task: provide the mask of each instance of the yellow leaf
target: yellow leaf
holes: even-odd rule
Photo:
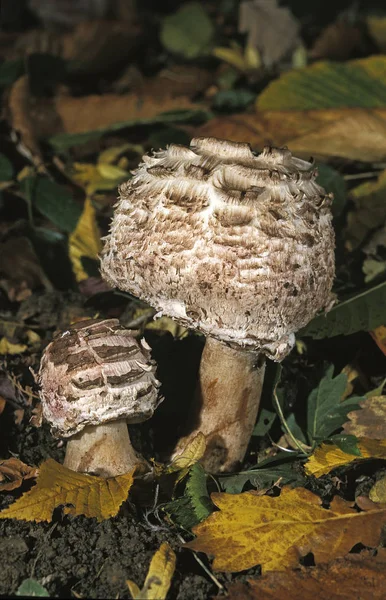
[[[81,260],[83,256],[92,259],[97,259],[101,248],[100,233],[96,221],[95,210],[89,197],[87,197],[85,201],[84,209],[75,229],[71,234],[69,238],[69,256],[71,261],[74,274],[78,282],[88,278],[88,274],[84,271]]]
[[[234,48],[220,47],[216,47],[213,51],[213,55],[240,70],[243,71],[247,68],[246,59],[240,47]]]
[[[74,163],[73,168],[75,168],[71,178],[85,189],[87,196],[91,196],[98,191],[104,191],[115,190],[121,182],[130,177],[129,173],[119,167],[103,162],[96,165],[87,163]]]
[[[386,326],[380,326],[370,332],[371,335],[382,352],[386,355]]]
[[[101,177],[105,180],[110,180],[115,188],[116,186],[116,182],[119,182],[124,179],[129,177],[129,174],[124,170],[117,166],[105,163],[101,163],[97,165],[97,170]]]
[[[377,481],[371,489],[369,493],[369,497],[373,502],[382,503],[386,503],[386,477],[383,477],[383,478]]]
[[[142,591],[132,580],[126,580],[131,594],[135,600],[165,600],[167,594],[170,587],[171,581],[174,573],[176,561],[176,555],[168,543],[164,541],[159,549],[154,555],[151,561],[148,573]]]
[[[163,331],[167,331],[171,333],[173,337],[182,339],[188,335],[189,331],[184,327],[177,323],[175,320],[165,316],[156,319],[151,321],[147,323],[145,328],[154,330]]]
[[[206,447],[205,435],[203,433],[199,432],[187,445],[178,456],[175,457],[171,464],[166,467],[166,473],[171,473],[182,470],[185,470],[189,468],[203,457]]]
[[[17,354],[22,353],[26,351],[27,347],[25,344],[15,344],[9,341],[6,337],[2,337],[0,340],[0,355],[3,354]]]
[[[298,567],[300,558],[312,551],[316,565],[346,555],[356,543],[362,543],[367,546],[373,547],[379,544],[382,525],[386,520],[386,508],[363,512],[358,512],[352,508],[349,503],[338,497],[333,498],[329,510],[322,508],[320,498],[304,488],[289,489],[284,487],[279,497],[259,496],[253,492],[238,494],[213,493],[211,499],[220,510],[213,513],[204,521],[193,528],[197,538],[185,545],[192,550],[205,552],[215,556],[213,568],[220,571],[235,572],[260,564],[263,571],[282,570],[291,567]]]
[[[333,444],[322,443],[308,460],[305,466],[306,475],[312,475],[318,478],[334,469],[348,464],[352,462],[371,458],[386,459],[386,440],[376,440],[365,438],[358,441],[358,447],[362,456],[358,456],[346,453],[337,446]]]
[[[107,148],[100,153],[98,157],[98,165],[103,163],[108,164],[112,164],[118,160],[121,154],[129,150],[139,155],[143,155],[145,152],[144,146],[137,144],[128,143],[118,146],[114,146]]]
[[[65,514],[70,514],[76,516],[83,514],[87,517],[94,517],[100,521],[116,515],[122,502],[126,500],[134,478],[134,470],[128,473],[108,479],[75,472],[64,467],[52,459],[48,459],[40,467],[36,485],[10,506],[0,513],[0,518],[14,518],[20,520],[41,522],[46,521],[51,521],[54,509],[63,505]]]
[[[367,28],[368,28],[370,35],[375,41],[378,47],[381,52],[386,52],[386,18],[378,16],[368,16],[366,19]]]

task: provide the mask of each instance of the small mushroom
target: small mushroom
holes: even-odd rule
[[[160,400],[158,396],[159,383],[155,376],[155,363],[150,358],[150,349],[144,340],[140,345],[133,337],[131,331],[121,327],[117,319],[102,320],[86,320],[71,326],[69,330],[62,333],[47,346],[42,357],[39,373],[40,393],[44,417],[50,423],[54,435],[70,438],[67,444],[64,465],[75,471],[91,473],[104,477],[110,477],[128,472],[137,464],[145,462],[132,447],[126,423],[139,423],[151,417]]]
[[[172,144],[166,149],[144,157],[132,179],[120,187],[120,196],[102,254],[101,273],[109,283],[146,301],[159,312],[207,335],[200,368],[197,401],[188,419],[190,430],[180,443],[177,451],[200,431],[206,435],[207,447],[203,462],[208,471],[216,472],[236,470],[243,460],[257,415],[263,381],[265,355],[280,362],[294,346],[296,331],[307,324],[317,312],[330,306],[334,267],[334,238],[330,210],[331,198],[315,181],[317,173],[312,163],[293,157],[290,150],[266,147],[261,154],[253,153],[249,145],[215,138],[194,138],[189,148]]]

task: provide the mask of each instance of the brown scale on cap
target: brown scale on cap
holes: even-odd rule
[[[103,320],[88,320],[71,326],[69,330],[62,333],[48,345],[43,354],[39,373],[40,391],[44,417],[50,424],[55,435],[66,437],[74,436],[68,444],[65,465],[76,470],[112,475],[130,470],[131,462],[140,462],[131,447],[126,423],[138,423],[151,417],[159,401],[158,394],[159,383],[155,376],[155,363],[150,358],[150,350],[146,344],[140,344],[132,337],[132,331],[123,328],[117,319]],[[106,465],[106,456],[102,460],[102,465],[96,466],[97,450],[111,455],[107,462],[117,463],[117,455],[123,453],[119,460],[118,471],[114,470],[117,465]],[[112,438],[120,448],[111,449]]]
[[[178,319],[183,324],[228,343],[264,353],[277,360],[282,360],[294,345],[294,333],[331,302],[330,292],[334,275],[334,239],[330,211],[331,197],[315,182],[316,172],[311,163],[293,157],[288,149],[265,148],[260,155],[253,154],[249,145],[210,138],[192,139],[190,148],[174,145],[165,150],[144,157],[132,180],[122,185],[110,233],[106,240],[102,258],[102,275],[111,284],[142,298],[162,313]]]
[[[318,311],[331,305],[331,289],[334,276],[334,237],[330,207],[332,198],[315,181],[317,173],[311,163],[294,157],[288,149],[265,148],[261,154],[254,154],[249,145],[211,138],[194,138],[189,148],[172,144],[166,149],[145,157],[130,181],[122,185],[110,232],[106,239],[101,262],[101,273],[109,283],[146,301],[159,311],[208,336],[200,370],[198,413],[190,416],[190,422],[195,424],[182,442],[187,443],[199,430],[206,435],[209,449],[203,461],[210,471],[235,470],[243,458],[256,416],[263,377],[263,354],[280,362],[289,353],[295,342],[295,332],[308,323]]]

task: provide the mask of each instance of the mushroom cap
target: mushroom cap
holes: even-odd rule
[[[319,310],[331,305],[331,289],[334,276],[334,237],[330,207],[332,196],[314,181],[318,173],[311,163],[294,157],[289,150],[266,147],[261,154],[254,154],[249,145],[215,138],[194,138],[189,147],[172,144],[166,149],[144,157],[132,179],[120,187],[120,197],[114,213],[110,234],[106,237],[101,260],[101,274],[109,283],[146,301],[158,310],[188,326],[232,345],[263,353],[276,360],[282,360],[294,346],[296,331],[307,324]]]
[[[151,417],[160,400],[158,396],[159,383],[155,376],[155,363],[150,358],[149,346],[143,341],[141,347],[132,335],[132,331],[123,328],[117,319],[88,320],[77,323],[54,339],[45,349],[41,361],[39,373],[40,393],[44,417],[51,425],[54,434],[68,437],[80,432],[86,425],[97,425],[117,420],[126,420],[130,423],[141,422]]]

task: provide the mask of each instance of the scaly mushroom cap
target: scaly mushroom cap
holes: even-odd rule
[[[317,173],[311,163],[293,157],[288,149],[266,148],[256,156],[249,145],[212,138],[196,138],[191,141],[190,148],[172,144],[166,149],[144,157],[132,180],[122,185],[110,232],[106,239],[101,262],[101,274],[111,284],[144,300],[163,313],[220,340],[264,353],[277,360],[282,360],[294,346],[294,333],[309,322],[318,311],[330,305],[334,268],[334,237],[330,210],[331,198],[315,181]]]
[[[72,326],[49,344],[43,353],[39,373],[40,393],[44,417],[50,423],[54,433],[66,437],[76,434],[87,425],[96,425],[117,420],[124,419],[131,423],[141,422],[151,417],[159,402],[158,391],[160,384],[155,377],[155,363],[150,358],[149,348],[145,342],[140,346],[132,336],[132,331],[123,328],[117,319],[107,320],[87,320]]]

